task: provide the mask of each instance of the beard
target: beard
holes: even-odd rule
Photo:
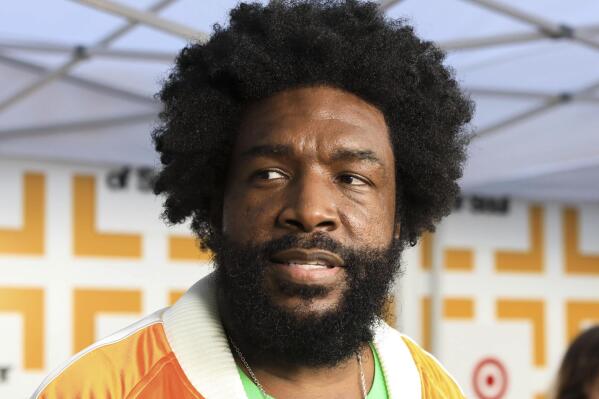
[[[358,353],[362,347],[372,341],[374,329],[379,321],[393,281],[401,270],[400,257],[403,247],[399,240],[394,240],[386,249],[352,248],[342,245],[325,234],[318,233],[307,237],[289,235],[258,245],[238,245],[222,236],[215,252],[217,284],[221,311],[226,312],[228,323],[226,327],[228,335],[242,347],[245,357],[255,362],[270,360],[301,366],[316,367],[331,367]],[[307,312],[301,309],[286,309],[276,304],[268,293],[265,274],[273,254],[289,248],[320,249],[334,252],[343,259],[346,279],[340,299],[331,308],[321,312]],[[279,292],[308,301],[324,297],[333,288],[312,284],[297,284],[281,281],[276,281]]]

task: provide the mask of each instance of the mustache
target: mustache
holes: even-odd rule
[[[366,262],[382,262],[386,265],[389,259],[397,259],[387,267],[400,271],[399,256],[402,250],[401,242],[395,240],[388,248],[349,247],[345,245],[323,232],[318,232],[309,234],[287,234],[259,244],[248,243],[240,245],[223,236],[219,246],[215,253],[215,260],[217,265],[228,264],[227,272],[222,278],[246,276],[247,282],[256,281],[255,276],[264,273],[265,267],[278,252],[294,248],[324,250],[335,254],[341,258],[344,269],[348,275],[348,283],[356,282],[364,278],[367,272]]]
[[[345,262],[352,250],[350,249],[328,235],[324,233],[319,232],[308,235],[300,235],[288,234],[279,238],[274,239],[260,245],[260,250],[268,259],[278,252],[285,250],[294,248],[307,249],[318,249],[328,251],[336,254],[342,258]]]

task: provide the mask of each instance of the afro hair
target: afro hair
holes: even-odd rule
[[[304,86],[328,86],[352,93],[378,107],[385,117],[395,157],[397,186],[396,201],[402,241],[414,244],[424,230],[434,230],[434,224],[451,211],[459,190],[456,180],[461,177],[468,136],[465,127],[472,117],[473,105],[460,89],[450,69],[443,65],[444,53],[431,42],[419,39],[406,21],[384,17],[377,3],[352,0],[274,0],[267,4],[241,3],[231,11],[229,26],[215,25],[213,33],[207,43],[193,43],[182,49],[158,96],[165,106],[153,135],[156,150],[160,153],[163,167],[156,179],[154,192],[165,196],[163,217],[170,223],[180,223],[191,217],[193,230],[207,247],[214,249],[216,229],[213,225],[213,208],[221,203],[230,155],[245,106],[284,90]]]

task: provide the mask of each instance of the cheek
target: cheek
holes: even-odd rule
[[[348,230],[352,232],[352,241],[357,242],[361,242],[370,247],[382,247],[386,246],[391,242],[394,231],[395,214],[394,199],[390,200],[391,197],[385,193],[381,193],[381,195],[370,198],[366,201],[345,201],[340,208],[340,215],[341,223],[348,227]]]
[[[599,376],[597,376],[594,382],[591,386],[589,390],[589,399],[599,399]]]
[[[228,238],[239,243],[258,242],[264,239],[267,228],[273,224],[273,217],[274,208],[272,202],[265,198],[259,196],[246,193],[238,193],[232,192],[226,194],[224,199],[222,220],[223,232]]]

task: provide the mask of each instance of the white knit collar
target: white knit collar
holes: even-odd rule
[[[238,373],[234,359],[229,347],[228,341],[219,316],[216,301],[215,282],[215,276],[213,272],[197,282],[171,307],[163,315],[163,321],[165,333],[171,347],[181,367],[194,388],[206,399],[246,399],[246,395]]]
[[[422,390],[421,377],[413,358],[410,350],[399,332],[389,326],[382,320],[380,326],[375,331],[374,345],[378,354],[385,379],[389,399],[422,399]]]
[[[182,369],[195,389],[206,399],[245,399],[246,395],[218,313],[215,288],[215,276],[213,272],[196,283],[171,307],[164,312],[162,317],[166,337]],[[379,356],[390,399],[421,399],[420,376],[409,350],[400,333],[382,322],[375,332],[374,345]]]

